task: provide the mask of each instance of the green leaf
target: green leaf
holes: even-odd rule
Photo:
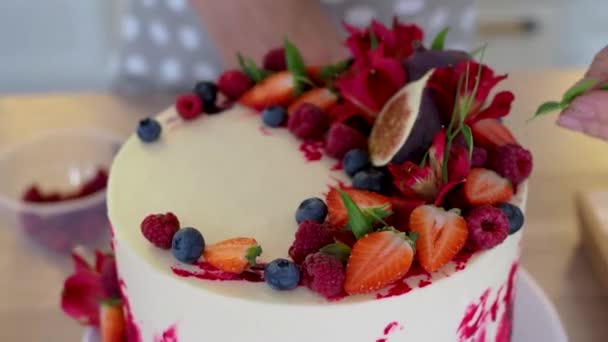
[[[287,39],[285,37],[284,43],[285,55],[287,67],[288,71],[292,74],[294,80],[294,84],[295,94],[297,96],[304,92],[309,81],[307,75],[306,67],[303,58],[301,54],[295,45]]]
[[[269,75],[269,72],[258,67],[253,59],[245,57],[241,54],[237,52],[237,58],[241,69],[253,82],[258,83],[260,82]]]
[[[345,193],[341,190],[338,190],[348,214],[348,226],[355,236],[358,239],[364,236],[372,231],[372,226],[369,221],[361,210],[357,205],[352,199],[352,198]]]
[[[380,222],[386,225],[385,219],[394,213],[388,209],[388,204],[385,205],[377,207],[373,207],[361,209],[362,212],[370,225],[373,227],[374,224]]]
[[[486,49],[488,45],[489,44],[485,43],[484,44],[476,48],[470,52],[469,51],[469,55],[473,58],[477,57],[476,56],[481,54],[482,55],[484,54]]]
[[[526,121],[528,122],[540,116],[541,116],[563,109],[564,107],[560,102],[554,101],[547,101],[539,106],[534,115],[529,119]]]
[[[473,150],[474,143],[473,145],[473,137],[471,128],[467,125],[463,125],[461,131],[462,134],[465,140],[465,142],[467,146],[469,156],[469,160],[473,159],[472,158]]]
[[[438,33],[433,40],[431,44],[431,49],[433,50],[437,50],[439,51],[444,49],[446,39],[447,35],[449,32],[449,27],[446,27]]]
[[[374,31],[372,30],[369,31],[370,37],[370,50],[372,50],[372,51],[376,49],[379,43]]]
[[[101,299],[99,303],[100,303],[101,306],[110,307],[122,306],[122,302],[121,298],[107,298],[105,299]]]
[[[600,85],[598,89],[603,90],[608,90],[608,82],[605,83],[601,85]]]
[[[561,101],[561,105],[565,107],[571,103],[574,99],[592,88],[598,83],[598,80],[591,78],[587,78],[577,83],[568,89],[563,96]]]
[[[327,82],[333,80],[338,76],[344,72],[350,67],[352,63],[352,59],[345,59],[334,64],[330,64],[323,66],[320,72],[320,76],[323,81]]]
[[[333,243],[326,246],[320,249],[320,252],[334,256],[344,263],[346,263],[351,253],[351,248],[347,245],[338,241],[337,243]]]
[[[246,252],[245,256],[251,266],[255,266],[257,263],[257,257],[261,255],[262,254],[262,250],[261,246],[257,245],[256,246],[250,247]]]

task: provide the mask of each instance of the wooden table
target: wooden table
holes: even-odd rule
[[[545,290],[556,306],[572,341],[608,341],[608,293],[602,289],[594,276],[581,246],[573,193],[584,187],[608,187],[608,144],[557,128],[550,117],[526,124],[525,120],[530,116],[541,101],[556,98],[583,73],[580,69],[567,71],[543,71],[512,74],[502,87],[515,90],[517,97],[511,116],[507,121],[517,134],[522,144],[531,147],[535,157],[535,172],[530,185],[530,194],[523,251],[523,264]],[[57,261],[23,250],[14,233],[14,227],[0,227],[0,341],[78,341],[83,330],[61,314],[58,303],[62,280],[71,271],[65,261]],[[118,97],[105,94],[60,94],[44,96],[28,96],[0,98],[0,147],[30,138],[48,129],[70,127],[101,127],[126,135],[132,131],[140,117],[157,112],[172,102],[171,98],[154,96],[135,98]]]

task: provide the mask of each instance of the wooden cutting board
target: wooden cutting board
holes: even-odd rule
[[[592,267],[597,277],[602,283],[605,288],[608,289],[608,189],[606,190],[600,190],[584,191],[579,193],[577,199],[578,214],[579,218],[583,245],[586,253],[589,257]]]

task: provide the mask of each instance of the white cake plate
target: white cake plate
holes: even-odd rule
[[[516,284],[517,289],[514,318],[515,318],[513,336],[512,342],[546,341],[557,342],[567,342],[568,340],[566,333],[554,307],[543,291],[529,274],[528,272],[523,269],[519,271]],[[101,342],[97,329],[89,328],[85,331],[82,342]]]

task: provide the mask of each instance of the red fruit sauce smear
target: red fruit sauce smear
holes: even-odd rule
[[[173,324],[163,332],[154,337],[154,342],[178,342],[177,332],[177,328],[176,324]]]
[[[414,277],[422,276],[423,278],[419,280],[417,287],[424,287],[432,284],[432,275],[428,272],[423,269],[418,263],[414,263],[408,272],[406,276],[402,279],[389,286],[386,292],[378,293],[376,295],[376,299],[381,299],[396,296],[402,295],[409,292],[414,288],[413,285],[408,284],[408,280]]]
[[[51,203],[65,201],[85,197],[106,188],[108,178],[108,174],[107,170],[103,168],[99,168],[94,176],[81,185],[76,191],[61,193],[57,191],[52,191],[47,193],[43,193],[38,186],[39,185],[34,184],[27,188],[22,197],[22,201],[30,203]]]
[[[194,277],[200,279],[215,281],[236,281],[259,282],[263,282],[264,280],[263,275],[264,265],[260,264],[240,274],[235,274],[222,271],[218,269],[206,262],[197,262],[194,266],[198,267],[196,271],[182,269],[175,266],[171,267],[174,274],[181,277]]]
[[[323,149],[325,146],[325,141],[305,141],[300,145],[299,149],[304,155],[305,159],[309,162],[317,161],[322,159],[323,155]]]
[[[514,262],[511,267],[507,281],[498,290],[492,303],[488,306],[488,301],[490,297],[490,289],[485,290],[477,302],[471,303],[467,308],[463,318],[458,328],[458,341],[463,342],[471,340],[481,342],[486,342],[486,326],[497,321],[499,308],[503,307],[503,312],[498,324],[495,342],[511,342],[511,336],[513,317],[514,295],[514,287],[515,279],[518,263]]]
[[[403,326],[396,321],[394,321],[387,324],[383,331],[383,337],[376,339],[376,342],[386,342],[388,341],[388,337],[394,332],[403,330]]]
[[[132,313],[129,301],[127,294],[127,287],[123,279],[119,277],[119,282],[125,318],[126,328],[126,334],[128,342],[142,342],[141,333],[138,325]]]

